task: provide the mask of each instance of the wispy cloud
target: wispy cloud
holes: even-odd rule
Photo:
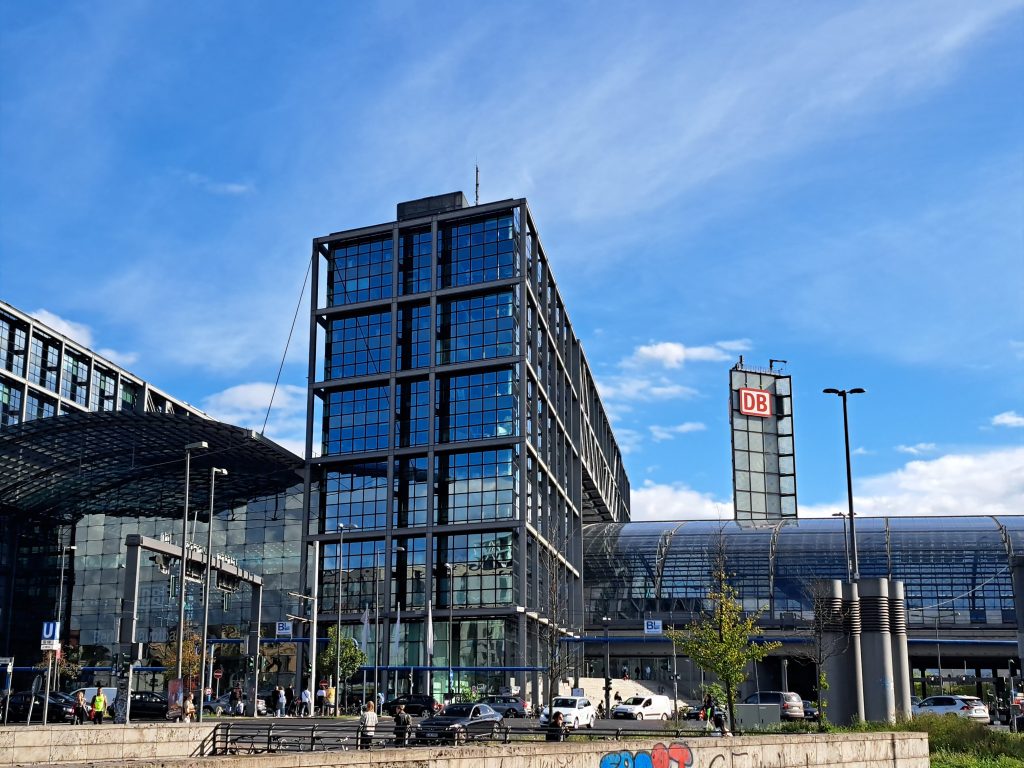
[[[653,425],[649,427],[652,437],[655,442],[660,442],[673,439],[679,435],[706,430],[706,424],[699,422],[685,422],[680,424],[672,426],[663,426]]]
[[[687,346],[678,342],[657,342],[637,347],[631,356],[620,362],[623,367],[636,367],[653,363],[669,369],[679,369],[687,362],[723,362],[733,359],[735,352],[750,350],[750,340],[742,339],[740,340],[723,341],[705,346]]]
[[[249,182],[229,181],[215,181],[206,176],[193,172],[189,172],[183,175],[187,182],[193,186],[214,195],[237,196],[249,194],[255,190],[255,185]]]
[[[598,379],[597,385],[603,401],[617,401],[628,400],[649,401],[664,400],[691,397],[697,394],[697,390],[671,381],[663,377],[611,377],[607,379]]]
[[[913,445],[896,445],[895,450],[901,453],[917,456],[936,451],[936,443],[931,443],[921,442]]]
[[[857,447],[852,451],[853,455],[872,455],[874,452],[862,446],[861,447]]]
[[[991,426],[999,426],[1015,428],[1024,427],[1024,416],[1020,415],[1014,410],[1003,412],[992,417],[991,422]]]
[[[231,424],[257,430],[262,429],[273,390],[273,384],[265,382],[252,382],[235,386],[213,394],[203,399],[202,408],[211,417]],[[266,436],[300,456],[304,456],[306,392],[304,388],[294,385],[281,385],[274,394],[273,405],[267,425]]]
[[[82,323],[65,319],[46,309],[39,309],[29,313],[34,317],[54,331],[107,359],[116,364],[126,368],[136,362],[138,358],[138,354],[127,352],[121,352],[108,348],[95,348],[92,327]]]
[[[669,484],[646,481],[640,487],[631,489],[631,519],[635,521],[699,519],[729,520],[733,513],[731,500],[717,500],[713,495],[696,491],[684,483],[673,483]]]

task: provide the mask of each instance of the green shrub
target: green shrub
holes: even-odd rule
[[[928,734],[930,752],[934,755],[942,755],[945,760],[950,755],[958,755],[972,759],[987,758],[990,763],[962,763],[970,768],[1003,768],[1005,761],[992,763],[992,759],[1010,758],[1010,762],[1004,765],[1020,768],[1024,759],[1024,735],[990,729],[981,723],[951,715],[924,715],[908,721],[902,721],[892,724],[874,722],[864,723],[835,731],[907,731],[924,732]],[[950,762],[949,766],[959,768],[960,763]],[[933,762],[933,766],[943,764]]]
[[[1005,756],[995,757],[981,757],[963,752],[956,752],[944,750],[932,753],[930,763],[932,768],[1020,768],[1021,763],[1020,759]]]

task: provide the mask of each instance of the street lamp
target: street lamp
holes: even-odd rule
[[[401,622],[401,603],[396,594],[397,619],[397,623],[395,631],[395,639],[392,649],[398,657],[401,642],[400,638]],[[388,568],[389,590],[393,574],[397,582],[399,560],[401,555],[406,552],[406,548],[402,546],[398,546],[394,548],[396,569],[394,574]],[[399,677],[397,659],[391,659],[389,654],[389,661],[394,670],[394,695],[396,698],[399,694]]]
[[[61,558],[61,564],[59,590],[57,612],[57,619],[58,628],[62,630],[61,622],[62,618],[64,578],[68,553],[75,551],[78,548],[74,545],[62,546],[60,554]],[[59,689],[59,671],[53,686],[53,690]]]
[[[204,595],[204,618],[202,636],[202,647],[200,679],[206,678],[206,670],[208,645],[207,638],[209,627],[209,610],[211,599],[212,563],[212,547],[214,516],[214,502],[215,480],[218,475],[225,476],[229,473],[226,469],[212,467],[210,474],[208,529],[206,556],[206,565]],[[211,657],[210,672],[204,687],[212,688],[212,655]],[[199,722],[203,720],[204,707],[200,705],[198,716]],[[205,696],[205,689],[201,695],[200,702]]]
[[[185,618],[186,565],[188,558],[188,535],[190,459],[192,450],[203,450],[209,447],[207,441],[199,441],[185,445],[185,478],[182,535],[182,554],[180,568],[178,604],[178,631],[176,655],[176,678],[181,680],[183,671],[184,624]]]
[[[852,574],[851,581],[858,581],[860,577],[854,511],[851,463],[849,441],[847,395],[866,393],[865,389],[858,387],[847,390],[843,389],[826,388],[822,392],[826,394],[833,394],[841,398],[843,407],[843,415],[848,501],[850,532],[850,549]]]
[[[611,693],[610,654],[609,626],[612,620],[610,617],[604,616],[600,619],[604,628],[605,652],[605,716],[610,717],[611,713],[610,709]]]
[[[336,590],[336,634],[335,655],[336,659],[335,670],[335,716],[340,714],[339,702],[340,680],[340,646],[341,624],[342,579],[343,571],[343,555],[344,535],[346,527],[355,528],[360,527],[353,523],[338,523],[339,541],[338,546]]]
[[[449,603],[447,657],[448,657],[448,674],[447,687],[449,703],[451,703],[453,696],[452,671],[452,653],[453,591],[452,587],[453,577],[453,567],[451,563],[445,563],[444,566],[448,579],[448,601]]]
[[[850,558],[849,538],[846,514],[842,512],[836,512],[831,516],[842,518],[844,530],[844,546],[846,567],[848,578],[848,582],[852,580],[852,568]]]

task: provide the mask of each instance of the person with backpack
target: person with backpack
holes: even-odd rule
[[[409,733],[412,723],[412,717],[406,712],[403,704],[397,704],[395,708],[394,723],[394,733],[395,745],[399,747],[406,747],[409,743]]]
[[[102,688],[98,688],[96,693],[93,697],[91,701],[93,712],[93,723],[99,725],[103,723],[104,715],[108,705],[107,700]]]

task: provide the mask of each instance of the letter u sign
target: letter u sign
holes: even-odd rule
[[[747,388],[738,389],[740,412],[744,415],[766,418],[772,416],[772,410],[771,406],[772,396],[770,392]]]
[[[47,641],[47,640],[52,641],[58,639],[60,634],[58,622],[44,622],[42,632],[42,640]]]

